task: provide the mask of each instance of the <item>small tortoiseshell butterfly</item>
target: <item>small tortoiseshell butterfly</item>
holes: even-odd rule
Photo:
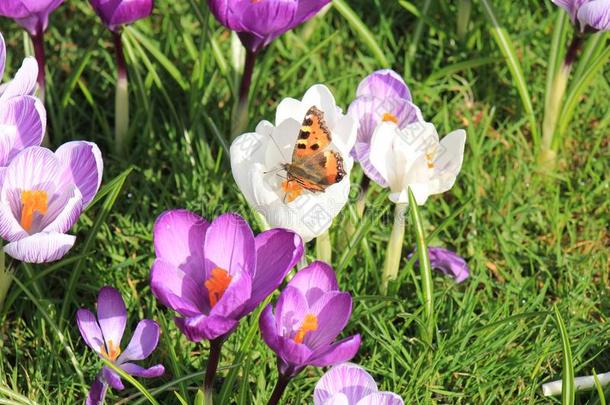
[[[299,197],[304,189],[313,192],[324,192],[326,188],[341,181],[346,174],[343,165],[343,158],[338,152],[331,149],[332,137],[324,119],[324,113],[313,105],[305,115],[292,156],[292,162],[281,165],[287,174],[287,179],[282,182],[282,190],[286,192],[285,201],[290,202]]]

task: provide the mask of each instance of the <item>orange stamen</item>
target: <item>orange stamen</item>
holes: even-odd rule
[[[289,203],[293,201],[297,198],[302,194],[303,188],[296,181],[292,180],[284,180],[281,185],[282,190],[286,193],[285,201]]]
[[[108,351],[106,348],[103,344],[101,345],[100,350],[102,356],[111,361],[115,361],[117,359],[121,352],[121,350],[119,346],[114,346],[113,340],[109,340],[107,345],[108,347]]]
[[[226,290],[230,284],[232,278],[227,271],[221,268],[217,267],[212,270],[210,277],[204,284],[208,291],[209,295],[209,300],[211,307],[214,307],[221,298]]]
[[[31,229],[35,213],[42,215],[47,214],[48,204],[48,197],[46,192],[41,190],[28,190],[22,192],[21,197],[22,208],[21,213],[21,219],[20,224],[27,232]]]
[[[434,159],[433,153],[427,153],[426,152],[425,157],[427,161],[427,166],[430,170],[431,169],[435,167],[433,159]]]
[[[398,124],[398,119],[394,114],[387,112],[383,114],[382,121],[385,122],[392,122],[396,124]]]
[[[301,326],[297,331],[293,339],[297,344],[302,344],[306,334],[310,332],[314,331],[318,329],[318,320],[316,316],[312,314],[307,314]]]

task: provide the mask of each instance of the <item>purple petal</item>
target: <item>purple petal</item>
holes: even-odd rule
[[[331,0],[299,0],[298,8],[295,16],[293,26],[301,24],[311,18],[321,10],[325,6],[331,2]]]
[[[316,385],[314,391],[314,405],[324,405],[328,399],[339,393],[345,394],[350,404],[356,404],[362,398],[370,394],[378,391],[376,381],[367,373],[365,369],[355,364],[349,363],[345,363],[336,366],[325,373],[320,379]]]
[[[306,297],[309,306],[312,306],[325,292],[338,290],[338,285],[335,273],[330,265],[320,261],[316,261],[298,272],[293,279],[289,282],[288,286],[298,289],[302,295]]]
[[[0,14],[14,19],[27,30],[32,35],[40,34],[39,26],[44,32],[47,29],[49,14],[61,4],[65,0],[31,0],[9,1],[4,0],[0,2]]]
[[[5,64],[6,60],[6,47],[4,38],[2,34],[0,32],[0,81],[4,75]]]
[[[7,244],[4,248],[5,253],[14,258],[23,262],[30,263],[46,263],[56,261],[60,259],[71,249],[75,242],[76,236],[59,233],[50,233],[44,232],[28,236],[20,240]],[[0,212],[0,221],[3,215]]]
[[[278,339],[278,350],[277,354],[287,363],[296,367],[308,365],[313,353],[311,349],[306,345],[297,343],[291,338],[279,336]]]
[[[374,96],[381,99],[392,98],[402,98],[411,101],[412,99],[409,89],[402,78],[399,74],[390,69],[383,69],[375,72],[366,77],[359,85],[357,91],[357,97],[366,96]]]
[[[447,249],[439,247],[430,247],[428,250],[431,266],[433,268],[440,271],[446,275],[453,277],[458,284],[466,280],[469,276],[469,268],[465,260],[455,253]]]
[[[263,310],[259,319],[259,327],[261,332],[261,336],[263,340],[276,354],[279,350],[279,343],[277,329],[276,319],[273,313],[271,304],[268,304]]]
[[[260,303],[276,289],[277,289],[288,273],[300,259],[303,253],[303,244],[301,238],[294,232],[282,229],[273,229],[257,235],[255,239],[256,257],[256,268],[252,283],[252,296],[248,305],[248,310],[250,311],[257,307]]]
[[[577,12],[577,17],[581,25],[581,30],[584,31],[586,26],[589,26],[599,31],[606,31],[610,30],[610,0],[593,0],[583,5]]]
[[[154,227],[153,236],[156,256],[171,264],[175,267],[182,269],[201,284],[203,285],[206,279],[204,268],[204,248],[205,234],[209,224],[203,218],[196,214],[187,210],[181,209],[167,211],[161,214],[155,223]]]
[[[59,147],[55,153],[62,166],[62,181],[67,182],[74,183],[78,188],[83,197],[83,206],[87,206],[97,193],[101,184],[103,171],[103,162],[101,152],[96,144],[90,142],[80,141],[74,141],[66,143]]]
[[[370,394],[358,401],[356,405],[404,405],[402,398],[398,395],[394,393],[390,392],[379,392]]]
[[[145,319],[139,322],[127,347],[119,357],[116,363],[121,364],[126,361],[141,360],[146,358],[154,351],[157,346],[160,334],[160,328],[156,321]]]
[[[86,405],[103,405],[103,401],[105,397],[108,385],[104,383],[98,378],[96,378],[93,383],[88,394],[86,401]]]
[[[189,318],[175,318],[175,322],[177,326],[188,339],[194,342],[199,342],[202,340],[212,340],[227,334],[237,327],[238,323],[236,320],[213,316],[200,315],[200,316]]]
[[[282,292],[277,302],[275,312],[277,324],[276,327],[276,333],[280,336],[284,336],[291,339],[304,321],[306,316],[310,312],[306,298],[298,289],[294,288],[289,285]]]
[[[101,289],[98,296],[97,309],[98,322],[101,328],[107,348],[110,346],[119,347],[122,339],[127,319],[127,314],[125,304],[119,292],[112,287],[106,286]]]
[[[243,8],[243,12],[241,22],[243,30],[251,32],[261,37],[275,33],[282,32],[291,28],[291,24],[296,14],[298,5],[298,0],[269,0],[252,2],[251,0],[242,0],[236,7]]]
[[[334,344],[329,348],[323,352],[314,354],[314,358],[310,359],[310,364],[317,367],[324,367],[350,361],[357,353],[361,343],[360,335],[356,335],[340,341]]]
[[[83,203],[80,191],[76,188],[72,188],[64,191],[64,193],[52,196],[49,202],[47,212],[40,222],[41,231],[47,233],[54,232],[65,233],[75,224],[83,210]]]
[[[92,312],[86,309],[79,309],[76,316],[77,324],[81,335],[88,346],[97,353],[100,353],[102,348],[105,348],[102,333],[95,316]]]
[[[28,57],[23,60],[22,65],[11,81],[7,83],[0,97],[0,101],[6,101],[12,98],[27,95],[33,96],[37,84],[38,66],[36,60],[32,57]]]
[[[124,386],[121,379],[119,375],[108,367],[104,366],[102,369],[102,375],[104,379],[110,386],[111,387],[116,390],[123,390]]]
[[[269,44],[275,37],[269,37],[271,36],[264,37],[260,37],[249,32],[242,31],[237,34],[244,47],[252,52],[258,52]]]
[[[156,298],[164,305],[175,310],[182,315],[187,316],[195,316],[200,314],[204,311],[208,312],[209,308],[203,297],[203,285],[198,282],[188,274],[162,259],[157,259],[153,264],[151,272],[151,289]]]
[[[577,12],[581,5],[590,0],[552,0],[553,3],[567,11],[571,18],[573,22],[576,20],[576,16]]]
[[[132,23],[140,19],[147,17],[152,13],[153,5],[153,0],[112,1],[90,0],[93,7],[104,23],[106,25],[112,30],[116,30],[119,26]]]
[[[349,320],[352,310],[352,302],[350,294],[346,292],[330,292],[323,295],[309,311],[316,315],[318,324],[317,330],[309,332],[305,337],[304,343],[313,350],[324,347],[332,343],[345,327]]]
[[[1,143],[0,152],[0,166],[5,166],[21,151],[27,147],[40,145],[44,136],[46,125],[46,113],[44,107],[38,98],[30,96],[19,96],[0,102],[0,127],[5,126],[10,129],[1,134],[3,138]]]
[[[12,160],[7,168],[3,185],[1,199],[6,202],[9,198],[8,194],[19,190],[39,190],[46,191],[50,198],[57,190],[56,180],[61,177],[61,169],[59,161],[53,153],[48,149],[36,146],[32,146],[25,149]]]
[[[247,222],[240,215],[229,213],[231,214],[224,214],[215,219],[206,231],[205,240],[205,259],[206,274],[210,274],[213,269],[217,267],[227,271],[232,278],[235,274],[245,271],[251,275],[254,274],[255,264],[255,241],[251,230]]]
[[[144,368],[136,364],[130,363],[123,363],[120,367],[126,372],[131,375],[137,377],[147,378],[151,378],[158,377],[164,374],[165,370],[163,365],[159,364],[153,366],[149,368]]]
[[[29,236],[29,235],[23,228],[17,219],[9,204],[5,199],[0,205],[0,235],[4,240],[15,242],[20,240]],[[4,180],[6,176],[6,169],[2,171]]]
[[[228,318],[238,318],[245,315],[244,309],[251,297],[252,281],[251,275],[247,272],[241,272],[234,275],[229,285],[210,312],[210,316],[216,316]]]

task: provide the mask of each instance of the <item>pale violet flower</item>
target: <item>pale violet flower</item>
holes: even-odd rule
[[[349,115],[344,115],[336,105],[334,97],[326,86],[318,84],[311,87],[305,94],[302,100],[287,98],[281,101],[276,110],[275,125],[267,121],[261,121],[254,132],[243,134],[234,141],[230,149],[232,172],[237,184],[250,205],[264,216],[269,226],[291,229],[300,235],[306,242],[320,235],[330,227],[333,219],[347,203],[350,187],[349,175],[353,165],[353,159],[350,154],[356,140],[357,122]],[[287,175],[283,165],[291,162],[292,156],[306,113],[314,106],[323,113],[324,120],[331,134],[332,142],[328,147],[342,156],[344,174],[341,180],[322,191],[313,192],[304,190],[297,196],[292,194],[287,199],[286,186]],[[311,170],[322,170],[315,175],[324,175],[324,167],[312,164]]]
[[[610,30],[610,0],[552,0],[554,4],[566,10],[575,24],[577,19],[581,27],[581,31],[585,31],[588,27],[595,31],[606,31]]]
[[[425,122],[417,122],[400,129],[395,123],[385,122],[378,126],[373,135],[371,143],[370,160],[372,164],[389,186],[391,192],[390,199],[396,203],[408,203],[408,188],[412,190],[418,205],[423,205],[430,195],[439,194],[451,189],[462,166],[466,134],[464,130],[457,130],[450,133],[439,142],[439,137],[433,124]]]

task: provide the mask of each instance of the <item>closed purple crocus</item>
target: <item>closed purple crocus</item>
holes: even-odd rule
[[[189,340],[196,342],[224,337],[236,328],[240,319],[251,312],[271,293],[276,289],[303,254],[303,246],[300,237],[291,231],[280,229],[273,229],[254,236],[247,222],[237,214],[223,214],[210,223],[195,213],[180,209],[165,212],[158,219],[154,227],[154,241],[156,258],[151,271],[151,287],[154,294],[164,305],[171,308],[182,316],[175,319],[176,324]]]
[[[160,334],[159,325],[154,321],[146,319],[140,321],[137,325],[132,337],[125,350],[121,351],[121,341],[123,337],[127,321],[127,314],[125,304],[120,294],[116,289],[106,286],[100,290],[97,303],[97,317],[90,311],[86,309],[79,309],[77,313],[77,325],[86,344],[99,355],[132,376],[150,378],[161,376],[164,372],[164,367],[160,363],[149,368],[144,368],[132,362],[145,359],[154,351],[157,346]],[[108,387],[118,390],[122,390],[124,386],[119,375],[108,367],[104,366],[92,385],[86,403],[88,405],[95,405],[102,404]]]
[[[90,202],[98,191],[102,179],[103,165],[100,151],[94,143],[80,141],[74,141],[62,145],[55,153],[43,147],[31,146],[20,152],[8,165],[3,173],[3,179],[0,189],[0,236],[9,242],[4,248],[5,252],[13,258],[30,263],[40,263],[58,260],[70,250],[75,241],[75,236],[66,234],[75,223],[83,210]]]
[[[367,373],[365,369],[355,364],[349,363],[343,363],[332,368],[324,374],[315,386],[314,395],[314,405],[403,405],[404,403],[401,397],[394,393],[390,392],[380,392],[374,379]]]
[[[469,277],[470,271],[466,261],[461,257],[455,253],[447,249],[440,247],[429,247],[428,251],[431,267],[450,277],[454,278],[455,282],[460,283],[464,281]]]
[[[336,276],[332,268],[324,262],[316,261],[297,273],[280,295],[274,312],[271,303],[264,309],[260,318],[260,327],[263,340],[278,355],[278,368],[281,376],[291,378],[308,365],[323,367],[350,361],[358,351],[361,342],[360,335],[355,335],[336,342],[334,341],[348,323],[352,310],[352,300],[349,293],[339,291]]]
[[[8,17],[13,19],[24,28],[33,36],[40,35],[47,29],[49,16],[54,10],[62,4],[64,0],[2,0],[0,3],[0,16]]]
[[[29,146],[36,146],[40,145],[44,136],[46,124],[46,113],[43,105],[38,98],[32,96],[35,89],[38,69],[36,62],[33,58],[26,58],[13,80],[0,87],[0,184],[5,168],[9,163],[20,151]],[[0,33],[0,79],[4,73],[6,54],[5,41]]]
[[[418,107],[412,103],[412,98],[409,89],[402,78],[395,71],[388,69],[383,69],[375,72],[366,77],[358,86],[356,98],[351,104],[348,111],[359,123],[356,143],[352,152],[355,159],[359,161],[366,175],[372,180],[384,187],[388,184],[370,162],[369,158],[370,152],[371,140],[377,126],[383,122],[393,122],[402,129],[409,124],[424,120]]]
[[[237,32],[244,46],[251,52],[255,53],[266,47],[277,37],[310,19],[332,0],[255,0],[208,0],[208,4],[212,13],[221,24],[231,30]]]
[[[575,24],[578,19],[582,31],[587,30],[587,28],[597,31],[606,31],[610,30],[610,0],[552,0],[556,5],[566,10]]]
[[[154,4],[154,0],[89,0],[95,11],[109,29],[113,31],[118,31],[122,25],[130,24],[140,19],[148,17],[152,12]]]

